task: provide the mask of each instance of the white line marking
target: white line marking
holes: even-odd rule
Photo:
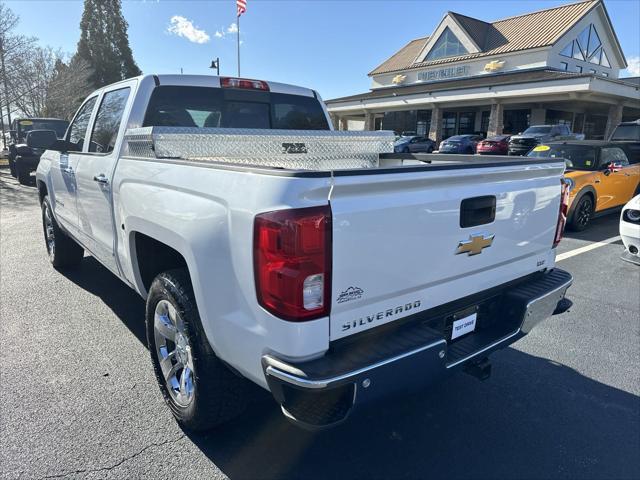
[[[561,254],[556,257],[556,262],[558,262],[577,255],[596,249],[601,247],[615,242],[621,240],[621,236],[616,236],[604,240],[600,242],[595,242],[589,245],[572,250]]]

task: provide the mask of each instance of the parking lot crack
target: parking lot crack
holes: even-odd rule
[[[148,444],[136,452],[123,458],[111,465],[103,467],[88,469],[80,469],[57,474],[47,475],[39,478],[43,480],[46,479],[62,478],[74,475],[86,474],[112,470],[137,457],[144,453],[151,448],[164,446],[168,444],[176,443],[185,438],[186,434],[182,433],[179,437],[173,439],[169,439],[162,442]]]

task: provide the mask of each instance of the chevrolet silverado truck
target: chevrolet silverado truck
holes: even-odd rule
[[[270,391],[288,420],[311,430],[339,424],[360,404],[431,385],[446,374],[462,370],[484,379],[490,372],[489,354],[518,340],[542,320],[563,310],[561,301],[573,278],[555,265],[555,251],[566,221],[567,191],[562,180],[565,160],[393,153],[393,132],[334,132],[322,100],[315,90],[271,82],[238,78],[176,75],[146,75],[102,88],[89,96],[80,108],[63,138],[52,145],[42,156],[36,175],[48,258],[57,270],[79,266],[86,251],[146,300],[146,333],[152,363],[163,397],[183,429],[206,430],[240,413],[246,404],[248,380]]]
[[[12,123],[12,129],[10,130],[9,155],[9,165],[11,175],[17,178],[20,183],[24,185],[31,183],[31,173],[36,171],[40,156],[44,150],[30,147],[27,140],[30,134],[35,131],[46,130],[51,130],[56,132],[56,137],[60,138],[64,137],[66,129],[69,123],[65,120],[50,118],[17,118]]]
[[[526,155],[537,145],[553,141],[572,140],[583,140],[585,135],[571,133],[568,125],[560,124],[562,125],[542,125],[532,126],[528,128],[523,132],[510,137],[508,148],[508,155]]]

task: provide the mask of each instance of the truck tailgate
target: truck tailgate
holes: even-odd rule
[[[365,173],[353,171],[335,172],[330,201],[333,218],[333,257],[330,335],[332,340],[348,336],[519,278],[554,265],[555,252],[552,248],[560,204],[561,178],[564,162],[505,165],[472,165],[461,168],[434,165],[409,171],[394,170]],[[491,204],[495,196],[495,219],[487,222],[482,209]],[[461,208],[463,203],[470,216],[461,217]],[[472,251],[457,253],[462,241],[462,249]]]

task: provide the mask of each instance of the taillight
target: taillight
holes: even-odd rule
[[[269,91],[269,87],[267,83],[263,81],[259,80],[243,79],[239,78],[225,77],[220,78],[221,87],[226,88],[252,89],[257,90]]]
[[[554,249],[560,242],[563,236],[564,229],[566,224],[569,203],[569,199],[570,183],[563,178],[561,181],[561,197],[560,208],[557,223],[553,246]]]
[[[330,306],[331,270],[331,209],[327,206],[275,211],[257,215],[254,224],[254,268],[257,298],[260,305],[278,317],[292,321],[305,321],[328,315]]]

